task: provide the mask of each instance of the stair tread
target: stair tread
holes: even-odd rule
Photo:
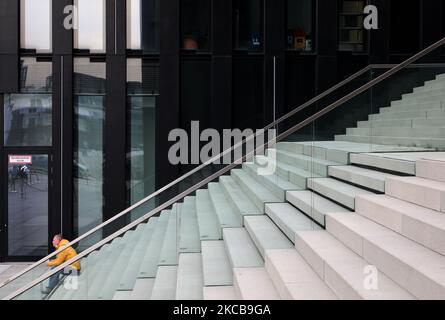
[[[200,236],[200,240],[217,240],[221,239],[221,229],[214,209],[212,205],[211,199],[208,190],[198,190],[196,194],[196,211],[198,222],[199,232]]]
[[[177,275],[178,267],[176,266],[160,266],[158,269],[156,279],[155,279],[151,296],[151,300],[174,300],[176,296]]]
[[[154,285],[155,279],[151,278],[151,279],[146,278],[148,279],[137,279],[132,292],[131,297],[132,300],[150,300],[152,293]]]
[[[225,248],[224,241],[202,241],[202,252],[203,270],[204,286],[229,286],[233,285],[232,273],[232,269],[230,265],[229,259],[227,256]]]
[[[203,300],[203,283],[202,258],[200,253],[181,253],[179,257],[179,263],[178,268],[177,277],[176,300]]]
[[[228,195],[237,206],[238,213],[242,215],[249,215],[262,214],[258,208],[254,204],[244,193],[231,176],[221,176],[220,179],[220,184],[225,190]]]
[[[237,227],[241,226],[240,220],[237,215],[234,211],[230,206],[226,197],[219,183],[210,183],[208,186],[209,194],[213,205],[213,209],[214,209],[219,221],[220,228]]]
[[[293,244],[291,242],[272,221],[268,216],[250,216],[245,218],[245,222],[246,228],[249,234],[256,245],[262,256],[265,257],[265,251],[271,249],[281,249],[292,248]]]
[[[305,215],[300,211],[288,203],[279,203],[275,204],[266,204],[266,213],[275,223],[286,235],[293,243],[295,240],[295,232],[305,230],[317,230],[321,229],[316,223]]]
[[[179,252],[184,253],[197,253],[201,252],[201,248],[200,243],[198,222],[196,210],[196,202],[195,197],[186,197],[183,203],[179,207],[179,215],[180,219],[179,230]]]
[[[235,288],[232,286],[219,286],[215,287],[204,287],[203,293],[204,299],[205,300],[215,301],[234,300],[239,300],[238,296],[237,296]]]
[[[227,228],[223,230],[223,236],[225,245],[227,252],[228,257],[231,263],[232,267],[237,268],[255,267],[259,267],[264,266],[264,262],[258,250],[249,235],[245,228]]]
[[[281,250],[267,250],[266,267],[270,275],[272,268],[274,275],[271,276],[282,299],[305,300],[334,300],[338,298],[332,291],[307,263],[301,255],[294,249],[285,249]],[[283,284],[285,288],[281,288],[274,279],[275,273],[280,278],[278,281]]]
[[[244,300],[280,300],[278,293],[265,269],[266,268],[235,268],[234,273],[235,287],[236,287],[240,297]]]
[[[351,209],[354,210],[355,206],[355,198],[359,195],[374,194],[374,193],[338,180],[331,178],[312,178],[308,180],[308,188],[326,197]]]
[[[159,266],[172,265],[177,265],[178,245],[178,224],[179,226],[177,207],[175,206],[170,212],[166,230],[165,231],[165,235],[163,240],[161,249],[159,257]]]

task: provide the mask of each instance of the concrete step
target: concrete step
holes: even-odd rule
[[[151,300],[174,300],[176,297],[176,292],[177,276],[178,266],[160,266],[158,269],[151,296]]]
[[[116,291],[112,299],[113,300],[121,301],[126,300],[132,300],[132,291]]]
[[[202,261],[202,257],[200,253],[181,253],[179,257],[179,262],[177,274],[176,300],[203,300],[203,278]]]
[[[196,210],[196,201],[195,197],[186,197],[183,204],[180,205],[179,214],[180,219],[179,226],[179,253],[197,253],[201,252],[201,246],[198,223],[197,215]]]
[[[235,288],[232,286],[220,286],[216,287],[204,287],[203,292],[204,300],[212,301],[239,300],[239,297],[237,296]]]
[[[133,291],[132,290],[131,300],[150,300],[153,291],[155,280],[156,279],[151,279],[145,278],[147,279],[137,279],[136,283],[135,283]]]
[[[302,189],[307,189],[307,179],[311,178],[321,177],[312,172],[307,171],[294,166],[279,162],[277,162],[276,165],[277,174]]]
[[[390,174],[381,172],[374,170],[367,169],[355,166],[338,166],[329,168],[329,176],[333,177],[340,180],[348,182],[352,184],[360,186],[374,190],[377,192],[385,193],[385,182],[388,178],[397,176]]]
[[[445,155],[442,154],[435,159],[434,158],[430,159],[424,159],[416,161],[416,173],[417,177],[422,178],[439,181],[440,182],[445,182]]]
[[[209,195],[212,203],[213,209],[215,212],[219,222],[219,225],[221,229],[225,228],[240,227],[242,226],[242,222],[238,214],[233,210],[228,201],[220,184],[218,183],[209,183],[208,185]]]
[[[139,278],[155,278],[157,273],[158,267],[160,260],[161,250],[162,250],[167,228],[169,221],[169,216],[161,216],[157,223],[152,236],[149,243],[146,244],[145,251],[141,256],[143,259],[138,271],[137,276]]]
[[[427,148],[440,150],[445,149],[445,138],[436,138],[414,137],[407,137],[385,136],[368,136],[338,135],[334,137],[338,141],[348,141],[361,143],[380,144],[388,145],[409,146],[417,147],[422,148]]]
[[[208,287],[211,286],[233,286],[233,274],[229,259],[226,252],[225,247],[224,241],[202,241],[202,262],[203,278],[204,286]]]
[[[151,218],[144,229],[138,232],[142,233],[140,237],[138,242],[134,246],[132,254],[128,262],[128,266],[122,276],[117,290],[128,291],[133,290],[139,271],[140,267],[142,263],[146,248],[151,239],[155,228],[158,222],[168,220],[169,216],[169,211],[164,211],[159,218]]]
[[[288,238],[291,242],[295,242],[295,232],[299,231],[308,230],[320,230],[321,228],[312,220],[300,211],[288,203],[279,203],[275,204],[266,204],[266,213],[279,228]]]
[[[360,128],[374,128],[374,129],[391,127],[406,128],[412,128],[414,121],[418,121],[416,119],[392,119],[388,120],[384,120],[364,121],[360,121],[357,123],[357,127]],[[427,121],[426,119],[418,119],[418,120]]]
[[[417,177],[399,177],[397,178],[391,178],[386,181],[386,191],[387,195],[409,202],[431,209],[438,211],[445,212],[445,183]]]
[[[397,172],[395,173],[414,175],[416,174],[415,161],[411,161],[407,159],[403,159],[394,157],[388,154],[371,154],[351,154],[351,163],[353,164],[390,171]]]
[[[298,232],[296,235],[296,246],[297,250],[318,275],[328,285],[338,298],[345,300],[389,300],[412,299],[413,297],[381,272],[378,273],[378,285],[376,289],[364,286],[368,274],[366,269],[370,267],[368,262],[345,246],[331,235],[325,231],[318,231],[316,232]]]
[[[348,164],[349,158],[349,147],[358,147],[356,146],[348,145],[336,143],[332,141],[315,141],[317,142],[312,141],[308,142],[287,142],[295,147],[277,147],[278,150],[284,151],[292,154],[303,155],[342,164]]]
[[[374,193],[363,189],[340,181],[335,179],[329,178],[318,178],[316,179],[309,179],[308,184],[309,188],[317,193],[322,195],[327,198],[352,210],[356,209],[355,208],[355,198],[360,195],[373,194]]]
[[[445,127],[423,127],[411,128],[389,127],[374,129],[376,128],[347,128],[347,135],[356,136],[369,136],[378,137],[382,136],[407,137],[445,138]]]
[[[118,258],[114,260],[114,262],[109,269],[105,271],[106,275],[105,281],[100,283],[101,288],[97,297],[98,300],[111,300],[119,287],[120,282],[128,266],[128,262],[132,255],[135,243],[137,243],[142,234],[143,225],[141,224],[138,229],[129,233],[127,232],[128,236],[122,239],[125,245],[122,249],[122,254],[120,254]]]
[[[384,195],[375,195],[373,196],[359,196],[356,200],[356,213],[366,218],[382,225],[445,256],[445,217],[442,213],[419,206]]]
[[[158,266],[170,266],[178,264],[178,236],[179,222],[178,215],[179,217],[177,206],[174,206],[170,212],[168,221],[167,226],[165,230],[165,234],[160,252]]]
[[[400,286],[404,288],[419,299],[445,299],[445,261],[445,257],[391,230],[373,222],[357,214],[346,215],[341,213],[327,215],[327,230],[351,249],[371,264],[377,267],[383,274],[380,274],[379,287],[384,273]]]
[[[276,149],[292,153],[301,154],[305,153],[304,152],[304,144],[303,144],[296,142],[280,142],[276,144]]]
[[[277,149],[276,156],[278,161],[291,165],[297,166],[297,167],[323,177],[326,177],[328,173],[328,167],[331,166],[339,165],[339,163],[331,161],[305,155],[300,155],[278,150]]]
[[[382,114],[385,113],[411,111],[420,110],[424,110],[441,109],[444,100],[443,95],[439,97],[416,97],[404,99],[401,104],[396,105],[392,105],[389,107],[380,108],[379,112]]]
[[[234,268],[234,286],[238,296],[242,300],[280,300],[279,295],[270,278],[265,268]]]
[[[295,249],[287,249],[283,250],[267,250],[266,257],[265,267],[273,283],[279,294],[281,299],[286,300],[337,300],[336,296],[326,284],[313,270]]]
[[[233,268],[247,268],[260,267],[264,266],[264,261],[261,256],[255,244],[250,237],[248,231],[244,228],[227,228],[223,230],[223,234],[224,242],[226,250],[230,263]]]
[[[429,119],[412,119],[412,126],[413,128],[426,127],[444,127],[445,125],[445,118],[443,118],[437,117],[439,118]]]
[[[242,224],[244,223],[243,218],[244,216],[255,215],[260,215],[265,214],[258,209],[255,205],[247,196],[240,187],[231,176],[222,176],[219,181],[222,189],[230,205],[235,212],[239,215],[240,223]]]
[[[283,200],[272,194],[270,190],[265,187],[260,183],[254,179],[248,174],[244,170],[236,169],[231,171],[231,175],[237,183],[249,198],[256,206],[261,212],[265,212],[264,204],[268,203],[272,203],[283,202]]]
[[[311,191],[299,191],[295,192],[287,192],[287,201],[318,223],[323,226],[325,226],[325,217],[326,213],[331,212],[350,212],[349,210]]]
[[[198,190],[196,193],[196,208],[197,218],[199,229],[200,240],[218,240],[222,238],[221,229],[220,225],[211,201],[210,195],[208,190]]]
[[[273,249],[283,249],[292,248],[293,246],[289,239],[284,235],[268,216],[251,216],[249,217],[245,217],[245,223],[246,229],[264,259],[266,250]]]
[[[283,202],[285,201],[285,195],[287,191],[301,190],[302,188],[276,174],[270,175],[264,175],[258,174],[260,168],[257,164],[251,163],[243,163],[243,170],[250,174],[251,177],[263,185],[268,189],[278,198]],[[264,160],[265,157],[261,158]]]

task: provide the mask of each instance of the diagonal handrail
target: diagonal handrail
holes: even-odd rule
[[[220,159],[232,151],[262,134],[260,129],[258,132],[233,145],[231,148],[224,151],[218,155],[197,167],[148,196],[126,209],[104,222],[88,231],[77,238],[71,241],[65,246],[55,251],[26,268],[0,284],[0,288],[20,277],[58,254],[67,248],[74,245],[120,218],[124,216],[133,210],[154,198],[160,194],[186,179],[202,169]],[[262,130],[266,131],[272,128],[318,101],[369,71],[371,67],[367,66],[334,86],[315,97],[268,125]]]
[[[5,298],[7,300],[14,298],[68,266],[88,255],[95,250],[155,215],[205,185],[209,182],[214,180],[237,166],[241,160],[243,162],[252,157],[259,151],[266,149],[272,144],[283,139],[341,105],[350,100],[403,69],[424,56],[445,44],[445,37],[437,42],[396,66],[340,99],[281,134],[275,139],[271,140],[247,154],[233,163],[227,166],[156,208],[142,217],[138,219],[104,239],[88,248],[77,256],[73,258],[47,273],[41,276]],[[148,201],[156,195],[176,184],[197,171],[212,163],[241,145],[262,133],[254,134],[223,152],[217,156],[210,160],[151,195],[125,210],[118,215],[97,227],[95,231],[108,224]],[[264,131],[271,128],[312,104],[316,102],[342,86],[368,71],[372,69],[370,65],[326,91],[297,108],[265,127]],[[67,247],[80,241],[80,237],[62,248],[28,268],[30,270],[20,273],[22,275],[63,250]],[[2,286],[12,281],[20,276],[20,274],[13,279],[3,284]]]

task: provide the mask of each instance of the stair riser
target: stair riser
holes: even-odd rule
[[[407,215],[400,211],[385,207],[377,202],[369,200],[365,198],[358,197],[356,200],[356,213],[361,215],[398,233],[443,255],[445,255],[445,230],[438,228],[433,225],[422,222]]]
[[[346,246],[362,257],[372,265],[394,281],[400,286],[415,296],[421,299],[445,299],[445,287],[426,276],[417,270],[415,270],[410,266],[396,257],[362,237],[342,224],[327,216],[327,231],[342,242]]]
[[[288,194],[287,197],[287,201],[289,202],[301,211],[321,225],[324,226],[325,224],[325,217],[324,213],[321,212],[316,209],[311,205],[304,202],[299,199]]]
[[[420,160],[416,162],[416,175],[419,177],[438,181],[443,182],[445,183],[445,162],[441,161]]]
[[[265,186],[277,197],[282,201],[285,201],[285,196],[286,190],[281,188],[275,184],[273,184],[270,180],[265,178],[265,176],[259,175],[257,171],[255,168],[248,166],[245,162],[243,165],[243,170],[244,170],[249,173],[249,175],[257,181]]]
[[[310,179],[308,182],[308,188],[324,196],[325,197],[330,199],[337,203],[339,203],[354,211],[355,207],[355,200],[354,195],[350,195],[344,194],[340,192],[337,190],[332,189],[319,183],[316,179],[314,180]]]
[[[438,211],[445,212],[445,191],[438,190],[433,188],[429,188],[424,186],[419,186],[415,184],[408,183],[403,180],[397,179],[388,179],[386,182],[386,193],[390,196],[425,207],[431,209]]]
[[[340,180],[349,182],[349,183],[361,186],[379,192],[385,192],[385,181],[380,179],[367,176],[361,176],[357,174],[352,174],[337,168],[338,167],[330,167],[329,172],[329,176],[334,177]]]
[[[232,176],[241,188],[260,211],[260,212],[264,212],[265,211],[264,204],[259,197],[258,198],[254,191],[250,190],[250,189],[242,180],[238,175],[232,174]]]

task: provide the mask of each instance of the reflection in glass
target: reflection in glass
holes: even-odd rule
[[[21,44],[21,49],[34,49],[38,52],[51,52],[52,46],[52,0],[21,0],[20,3]]]
[[[233,0],[233,20],[234,26],[233,30],[234,34],[234,48],[237,50],[262,51],[263,47],[263,25],[264,21],[263,12],[263,0]]]
[[[313,43],[313,11],[312,4],[313,0],[287,0],[287,49],[301,51],[313,51],[314,44]]]
[[[75,227],[79,236],[102,222],[103,192],[103,168],[104,160],[103,137],[105,110],[105,83],[106,67],[104,62],[92,62],[87,58],[75,58],[74,63],[74,166],[74,211]]]
[[[90,52],[105,52],[105,42],[106,44],[105,35],[105,0],[74,0],[74,4],[78,11],[77,29],[74,29],[74,48],[82,50],[90,50]]]
[[[159,0],[127,0],[127,49],[136,50],[141,50],[145,52],[158,52],[160,39],[159,38]]]
[[[4,94],[4,142],[5,146],[52,146],[52,62],[37,62],[35,58],[22,58],[21,63],[20,88],[20,94]]]
[[[187,50],[193,50],[208,51],[210,48],[210,29],[211,7],[211,1],[205,0],[181,0],[181,21],[182,43],[182,49]]]
[[[31,257],[46,256],[48,252],[48,155],[30,155],[22,158],[30,158],[32,161],[17,163],[12,156],[18,155],[8,155],[8,164],[8,256],[26,256]]]
[[[127,180],[128,200],[130,204],[134,204],[155,191],[155,149],[156,115],[156,100],[159,90],[158,84],[159,74],[159,64],[141,59],[129,59],[127,66],[127,93],[128,91],[127,105],[128,120],[127,127]]]

